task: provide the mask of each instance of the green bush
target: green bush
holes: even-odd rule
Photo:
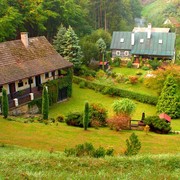
[[[42,98],[42,111],[43,119],[46,120],[48,119],[49,111],[49,103],[48,90],[47,86],[45,86],[43,87]]]
[[[99,122],[99,126],[104,126],[106,123],[107,115],[107,111],[103,106],[102,104],[98,103],[93,103],[91,104],[90,105],[89,114],[90,122],[94,122],[95,121]]]
[[[85,88],[85,81],[84,83],[83,81],[79,83],[79,88]]]
[[[141,144],[139,140],[138,141],[138,136],[134,133],[132,133],[129,139],[126,140],[127,149],[126,150],[124,154],[127,156],[135,155],[138,154],[138,153],[141,148]]]
[[[83,127],[83,113],[79,112],[71,112],[66,116],[65,120],[66,124],[72,126]]]
[[[58,116],[56,119],[57,122],[64,122],[65,118],[64,115],[61,114],[59,115]]]
[[[151,69],[147,66],[142,66],[142,68],[141,69],[146,71]]]
[[[113,64],[112,65],[116,67],[120,67],[121,59],[119,57],[115,57],[113,61]]]
[[[104,157],[105,157],[106,153],[106,152],[105,148],[104,148],[100,146],[98,149],[94,150],[93,155],[93,157],[97,158]]]
[[[132,68],[132,62],[130,61],[128,61],[127,66],[127,68]]]
[[[158,99],[159,98],[148,95],[142,94],[135,92],[118,88],[105,85],[98,83],[93,82],[85,80],[85,79],[74,76],[73,80],[74,82],[74,83],[78,84],[82,81],[85,81],[86,83],[86,87],[102,93],[105,94],[114,95],[112,96],[117,96],[125,98],[133,99],[138,101],[144,103],[155,105],[157,104],[157,101]],[[106,92],[105,90],[106,88]]]
[[[152,59],[154,60],[149,60],[149,64],[150,64],[153,70],[156,70],[160,65],[161,64],[159,60],[157,60],[157,58]]]
[[[79,144],[74,147],[76,148],[73,148],[65,149],[64,152],[66,155],[67,156],[83,157],[86,156],[98,158],[103,157],[105,157],[105,155],[109,156],[113,156],[114,154],[114,149],[112,148],[110,148],[106,150],[105,149],[104,147],[100,147],[97,149],[95,149],[93,145],[91,143],[87,143],[87,142],[83,144]]]
[[[8,117],[9,106],[7,93],[5,89],[2,89],[2,113],[5,119],[6,118]]]
[[[150,131],[152,131],[158,133],[165,134],[169,133],[171,129],[170,124],[171,123],[167,123],[164,119],[161,119],[157,116],[150,116],[146,118],[145,118],[144,122],[145,124],[150,126]]]
[[[33,107],[35,105],[38,107],[39,111],[40,114],[42,111],[42,107],[41,109],[42,105],[42,98],[37,98],[39,99],[35,99],[31,101],[28,103],[28,107]]]

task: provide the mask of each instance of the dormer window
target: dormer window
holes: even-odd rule
[[[140,39],[140,43],[143,43],[144,41],[144,39]]]
[[[162,44],[162,39],[159,39],[159,44]]]
[[[124,38],[121,38],[120,41],[122,44],[124,42]]]

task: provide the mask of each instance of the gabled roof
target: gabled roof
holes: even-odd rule
[[[113,32],[113,35],[111,44],[110,49],[115,49],[130,50],[131,48],[131,32]]]
[[[168,56],[173,56],[174,54],[175,37],[175,33],[159,33],[161,32],[155,33],[151,32],[151,37],[149,40],[147,37],[147,33],[143,32],[138,32],[140,33],[135,33],[135,42],[133,47],[132,45],[131,54],[147,55]],[[142,44],[140,41],[142,38],[144,41]]]
[[[8,41],[6,42],[0,43],[0,85],[16,81],[22,79],[30,77],[59,69],[73,66],[71,65],[73,64],[63,59],[53,47],[47,40],[44,36],[39,37],[29,38],[29,44],[27,48],[24,45],[21,40]]]
[[[129,50],[131,54],[147,55],[166,56],[170,57],[174,56],[175,37],[175,33],[155,32],[151,32],[151,37],[149,40],[147,37],[147,32],[138,32],[134,33],[134,45],[131,45],[131,32],[114,32],[113,35],[110,49],[121,50]],[[122,38],[123,39],[124,37],[124,42],[120,42]]]

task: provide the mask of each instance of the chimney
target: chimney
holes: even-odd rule
[[[28,33],[26,32],[21,32],[21,40],[25,47],[27,48],[29,44],[28,39]]]
[[[150,39],[151,37],[151,30],[152,26],[151,28],[151,23],[148,24],[147,33],[147,38]]]
[[[135,42],[135,35],[133,31],[131,34],[131,45],[133,46]]]

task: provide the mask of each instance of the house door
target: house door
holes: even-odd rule
[[[9,90],[11,98],[13,98],[14,93],[16,92],[15,83],[10,83],[9,86]]]
[[[36,87],[38,87],[41,83],[41,79],[40,75],[36,76],[35,77]]]
[[[60,89],[58,93],[58,101],[63,101],[61,100],[67,99],[67,87]]]

